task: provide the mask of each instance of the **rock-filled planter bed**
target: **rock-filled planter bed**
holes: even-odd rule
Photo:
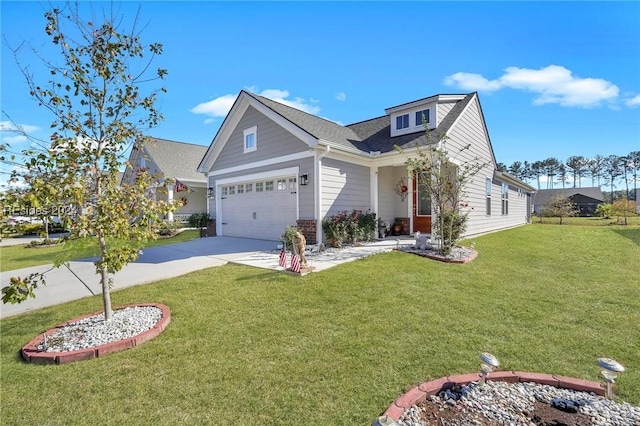
[[[401,247],[398,250],[435,260],[448,263],[462,264],[467,263],[473,260],[478,256],[478,252],[473,248],[458,246],[454,246],[450,254],[448,255],[442,255],[438,249],[432,248],[421,249],[416,246]]]
[[[123,306],[114,309],[113,317],[110,323],[103,323],[103,311],[82,316],[59,325],[39,335],[23,347],[21,351],[22,356],[27,362],[42,364],[61,364],[101,357],[140,345],[154,338],[164,331],[171,320],[170,308],[162,304],[150,303]]]
[[[512,371],[489,373],[486,385],[479,384],[480,375],[476,373],[446,377],[423,383],[407,392],[390,405],[381,418],[386,421],[393,420],[398,425],[424,426],[437,425],[474,425],[478,426],[504,424],[515,425],[559,425],[576,426],[603,425],[634,426],[640,424],[640,408],[603,398],[605,391],[600,383],[573,378],[546,374]]]

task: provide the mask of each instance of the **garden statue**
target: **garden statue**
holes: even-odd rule
[[[307,262],[305,254],[306,244],[306,240],[304,236],[301,232],[297,231],[293,238],[293,242],[294,250],[300,257],[300,265],[303,269],[307,267]]]

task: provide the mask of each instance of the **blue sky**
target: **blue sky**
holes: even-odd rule
[[[209,145],[240,89],[247,89],[345,125],[383,115],[386,108],[436,94],[478,91],[497,160],[508,165],[515,161],[537,161],[553,156],[563,160],[572,155],[625,155],[640,148],[640,2],[330,2],[140,2],[120,3],[119,8],[129,20],[141,4],[141,22],[147,26],[142,35],[143,42],[161,42],[165,51],[153,64],[169,70],[165,93],[158,104],[167,120],[150,132],[152,136],[205,145]],[[9,49],[2,45],[1,70],[2,139],[18,151],[27,144],[10,132],[6,115],[45,140],[52,117],[29,98],[28,91]],[[1,33],[13,47],[26,40],[47,55],[54,55],[44,30],[43,14],[48,3],[1,1]],[[37,77],[48,78],[31,56],[24,57]],[[108,3],[94,2],[94,9],[109,8]],[[81,3],[81,10],[88,10],[89,3]]]

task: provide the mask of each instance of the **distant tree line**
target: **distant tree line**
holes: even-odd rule
[[[523,181],[537,184],[537,189],[555,189],[568,187],[572,188],[581,187],[582,178],[591,178],[591,187],[600,187],[604,185],[610,189],[608,193],[611,203],[616,195],[635,200],[635,190],[638,184],[640,169],[640,151],[634,151],[626,155],[621,156],[615,155],[603,156],[598,154],[592,158],[581,156],[571,156],[564,162],[554,157],[539,161],[516,161],[508,166],[502,162],[497,164],[498,170],[508,173]],[[615,191],[614,188],[620,183],[624,183],[625,191]],[[546,177],[546,188],[541,188],[541,181],[542,177]]]

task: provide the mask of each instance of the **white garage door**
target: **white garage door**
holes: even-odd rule
[[[221,221],[222,235],[279,241],[287,225],[295,226],[297,217],[297,183],[296,176],[284,176],[270,179],[243,182],[221,186],[220,190],[221,198]]]

